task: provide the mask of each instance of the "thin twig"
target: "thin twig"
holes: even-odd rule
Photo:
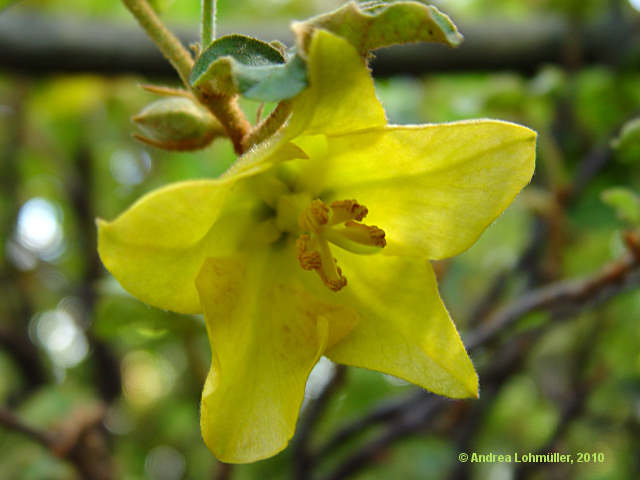
[[[405,410],[410,410],[415,406],[425,401],[425,399],[433,395],[423,390],[419,390],[409,395],[384,401],[361,417],[345,425],[336,432],[327,442],[322,445],[314,452],[314,456],[318,458],[324,458],[336,450],[342,445],[359,434],[364,433],[368,427],[380,423],[389,422],[396,418]]]
[[[123,0],[125,5],[135,17],[141,26],[155,43],[163,54],[176,70],[184,84],[188,87],[190,74],[193,64],[193,60],[190,54],[182,44],[178,38],[169,31],[146,0]]]
[[[465,343],[470,351],[493,340],[518,320],[527,314],[537,311],[546,310],[568,309],[574,311],[581,310],[590,305],[598,304],[616,294],[640,283],[638,272],[640,265],[640,256],[634,253],[606,266],[599,272],[584,279],[559,281],[544,287],[529,292],[499,310],[484,324],[465,338]]]
[[[543,251],[544,240],[548,234],[549,229],[547,224],[540,216],[535,216],[532,223],[533,232],[530,240],[527,246],[523,251],[514,266],[509,270],[504,271],[498,274],[494,279],[492,283],[471,311],[468,324],[469,327],[475,327],[481,323],[483,323],[499,302],[504,293],[511,278],[520,273],[527,273],[527,287],[531,287],[536,283],[538,272],[536,267],[536,263]]]
[[[327,476],[324,480],[340,480],[348,478],[368,465],[372,459],[376,457],[393,443],[400,439],[417,432],[443,408],[450,402],[447,398],[434,396],[423,402],[414,409],[406,412],[405,416],[398,421],[394,423],[384,432],[357,450],[344,461],[338,467],[333,473]]]
[[[483,424],[486,414],[490,409],[497,395],[510,378],[519,372],[533,347],[549,328],[549,324],[518,334],[496,352],[492,363],[482,370],[480,374],[482,379],[482,392],[479,402],[458,402],[461,406],[462,415],[457,417],[455,422],[448,425],[448,434],[455,439],[456,448],[457,452],[467,452],[471,450],[475,434]],[[465,480],[469,478],[471,463],[459,462],[449,473],[448,480]]]
[[[9,430],[22,434],[26,436],[48,449],[51,448],[53,440],[52,436],[46,432],[37,429],[25,423],[10,411],[4,407],[0,407],[0,425]]]
[[[304,415],[298,425],[295,439],[292,448],[294,455],[294,478],[301,480],[309,479],[309,473],[313,466],[313,457],[309,453],[309,444],[313,429],[325,411],[328,405],[330,400],[344,383],[346,376],[346,367],[338,364],[331,378],[324,387],[317,398],[308,407]]]
[[[275,134],[285,122],[291,113],[292,105],[288,99],[280,102],[270,114],[250,131],[247,134],[242,141],[243,146],[243,150],[247,150],[254,145],[259,143]]]
[[[537,449],[536,454],[546,454],[557,450],[559,444],[572,423],[582,415],[590,395],[605,377],[598,371],[585,379],[585,374],[589,366],[589,360],[597,350],[595,346],[602,335],[602,315],[598,315],[595,322],[586,338],[581,341],[578,352],[573,356],[572,367],[572,381],[568,388],[568,398],[560,408],[560,417],[555,428],[545,443]],[[533,462],[518,465],[513,478],[520,480],[527,478],[535,471],[551,466],[547,464]]]
[[[64,420],[55,431],[44,431],[28,425],[4,407],[0,407],[0,426],[25,436],[46,448],[52,456],[66,460],[75,467],[81,478],[92,480],[113,480],[115,476],[115,469],[110,457],[102,423],[105,411],[102,405],[79,407],[68,416]]]

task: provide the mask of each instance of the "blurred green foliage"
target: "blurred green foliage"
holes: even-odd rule
[[[94,339],[105,343],[119,361],[123,392],[108,408],[105,424],[110,433],[119,479],[210,478],[218,465],[200,438],[198,401],[210,354],[202,319],[159,311],[132,299],[106,272],[87,278],[87,265],[92,262],[92,232],[86,232],[87,212],[80,211],[71,192],[78,182],[84,182],[91,205],[89,215],[112,219],[144,193],[176,180],[218,176],[234,159],[230,143],[218,140],[200,153],[165,153],[134,142],[130,117],[156,98],[136,86],[144,79],[131,77],[63,76],[28,78],[6,73],[0,75],[0,154],[4,163],[14,159],[15,171],[2,178],[0,264],[12,287],[0,299],[0,315],[5,327],[25,332],[36,347],[37,357],[46,366],[47,382],[18,402],[14,394],[30,382],[14,359],[0,348],[0,402],[15,405],[17,413],[35,427],[53,428],[78,408],[99,402],[101,378]],[[500,118],[525,124],[540,132],[538,164],[534,182],[470,250],[442,266],[441,294],[462,333],[471,329],[468,321],[487,288],[500,273],[514,268],[534,233],[536,218],[550,218],[557,193],[573,181],[583,159],[595,147],[608,145],[622,126],[640,112],[640,73],[594,66],[571,72],[550,65],[529,78],[512,73],[433,74],[422,78],[400,77],[377,80],[377,90],[391,122],[403,124],[447,121],[478,117]],[[627,479],[638,475],[640,409],[640,293],[637,289],[545,333],[521,370],[495,394],[487,392],[490,404],[469,444],[471,451],[501,453],[534,452],[546,443],[559,421],[564,397],[573,390],[569,374],[575,367],[600,379],[587,401],[584,413],[568,427],[558,446],[560,453],[605,452],[606,463],[576,465],[562,478]],[[638,225],[639,175],[637,149],[631,157],[617,154],[553,224],[554,230],[538,267],[537,282],[588,274],[625,253],[621,231]],[[428,432],[399,442],[355,479],[442,479],[457,463],[458,448],[453,439]],[[328,438],[337,428],[382,400],[405,394],[412,388],[401,381],[363,370],[349,369],[346,386],[331,400],[327,414],[316,429],[314,441]],[[0,429],[0,477],[27,479],[68,479],[74,470],[25,437]],[[479,19],[493,13],[514,17],[546,13],[583,17],[605,15],[608,2],[479,0],[437,2],[445,11]],[[240,22],[273,19],[283,25],[341,2],[239,0],[219,3],[219,19]],[[110,0],[24,0],[17,8],[131,21],[119,2]],[[235,468],[234,480],[290,478],[292,453],[289,449],[273,459]],[[200,2],[156,0],[157,8],[174,23],[195,23]],[[473,465],[473,478],[511,478],[513,465]],[[83,320],[83,292],[88,278],[98,295],[90,322]],[[521,292],[528,280],[519,274],[507,285],[507,296]],[[321,467],[325,472],[347,454],[353,442],[343,447]],[[530,315],[522,330],[550,321],[548,314]],[[493,361],[485,351],[472,355],[479,368]],[[29,300],[28,318],[14,316],[21,302]],[[82,174],[77,167],[80,156],[88,155],[90,168]],[[241,106],[255,119],[258,103],[245,101]],[[589,355],[578,356],[586,341]],[[321,384],[324,377],[320,370],[314,381]]]

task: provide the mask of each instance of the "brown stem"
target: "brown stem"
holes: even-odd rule
[[[276,133],[284,123],[290,115],[292,106],[290,101],[286,100],[279,103],[269,116],[268,116],[251,130],[244,138],[242,144],[245,151],[257,144],[270,137]]]
[[[245,150],[243,146],[243,139],[251,129],[251,126],[237,103],[237,97],[224,96],[215,94],[201,90],[195,88],[195,93],[199,101],[213,113],[220,122],[225,130],[234,147],[236,154],[241,155]]]
[[[45,447],[50,448],[52,444],[52,437],[46,432],[34,428],[26,424],[6,408],[0,407],[0,425],[5,428],[24,435],[35,441]]]

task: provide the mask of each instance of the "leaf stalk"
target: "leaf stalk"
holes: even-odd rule
[[[189,86],[189,77],[193,64],[193,59],[187,50],[181,43],[177,37],[167,29],[153,9],[146,0],[123,0],[123,2],[149,36],[156,44],[164,55],[169,61],[177,72],[185,85]]]
[[[216,38],[216,0],[202,0],[201,9],[201,50],[206,49],[211,42]]]

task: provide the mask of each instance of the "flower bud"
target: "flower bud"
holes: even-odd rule
[[[137,115],[132,118],[144,135],[134,134],[134,138],[155,147],[167,150],[175,150],[184,151],[201,149],[209,145],[214,138],[225,135],[221,125],[213,115],[190,99],[185,97],[171,97],[159,100],[147,106]]]

